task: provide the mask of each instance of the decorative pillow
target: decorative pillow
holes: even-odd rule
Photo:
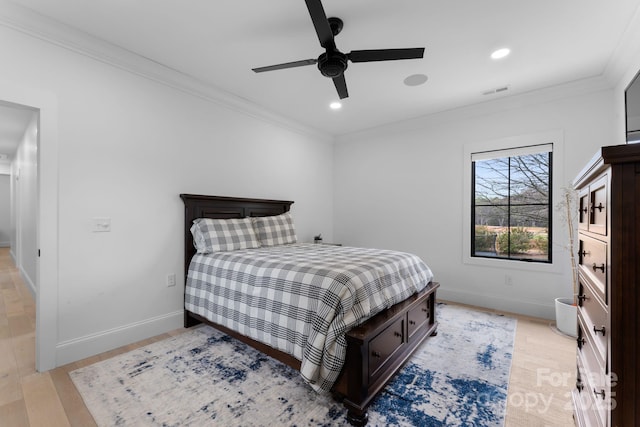
[[[261,246],[265,247],[296,243],[297,239],[293,222],[289,211],[280,215],[263,217],[253,217],[252,220],[256,234]]]
[[[194,220],[191,229],[194,241],[194,245],[198,253],[206,253],[230,251],[243,249],[258,248],[260,244],[253,228],[251,218],[216,219],[204,218],[199,218]]]

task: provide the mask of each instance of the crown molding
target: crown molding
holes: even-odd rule
[[[282,127],[300,134],[333,143],[333,136],[273,112],[259,105],[172,68],[68,26],[36,12],[6,0],[0,0],[0,24],[11,29],[120,69],[237,112]]]
[[[542,104],[558,100],[612,89],[612,84],[603,76],[577,80],[563,84],[535,90],[528,92],[506,96],[496,99],[426,115],[393,123],[342,135],[336,137],[336,143],[347,142],[366,138],[421,130],[447,122],[457,122],[468,119],[495,114],[517,108]]]
[[[640,58],[640,6],[639,6],[626,28],[616,48],[612,53],[605,70],[603,74],[610,82],[614,86],[618,86],[621,82],[624,89],[637,72],[640,65],[639,56]]]

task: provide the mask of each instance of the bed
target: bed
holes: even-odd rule
[[[414,255],[395,252],[313,244],[303,244],[288,240],[272,241],[263,227],[260,240],[264,245],[243,244],[230,251],[211,254],[201,250],[203,243],[202,233],[196,233],[195,246],[192,227],[206,218],[227,220],[245,224],[248,218],[267,225],[272,218],[287,217],[292,201],[256,199],[180,194],[185,206],[185,327],[206,323],[298,370],[307,383],[317,391],[329,391],[347,407],[349,422],[354,425],[366,425],[367,409],[372,400],[402,366],[421,343],[437,333],[435,302],[438,283],[433,281],[428,268],[413,261]],[[380,284],[391,279],[375,279],[376,286],[366,292],[366,298],[359,294],[359,287],[351,287],[355,276],[369,278],[368,265],[373,251],[382,258],[408,266],[407,273],[402,273],[401,283]],[[320,299],[298,297],[297,288],[322,289]],[[335,272],[327,267],[343,261],[349,270]],[[216,279],[212,272],[221,270],[224,281]],[[269,322],[265,333],[264,319],[282,319]],[[282,300],[292,298],[290,305],[281,304]],[[285,299],[280,294],[284,289],[288,292]],[[268,309],[260,312],[257,307]],[[280,267],[289,269],[283,273]],[[289,294],[295,288],[294,297]]]

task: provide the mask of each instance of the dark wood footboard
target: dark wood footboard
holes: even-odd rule
[[[422,342],[436,334],[437,325],[435,309],[436,291],[440,284],[433,281],[421,292],[377,315],[347,333],[347,356],[342,373],[334,387],[334,392],[343,402],[348,411],[348,419],[352,425],[365,426],[368,418],[367,409],[373,399],[403,366]]]

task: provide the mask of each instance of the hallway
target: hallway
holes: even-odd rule
[[[68,421],[49,372],[41,374],[35,371],[35,332],[36,318],[35,301],[23,281],[9,253],[9,248],[0,248],[0,418],[2,426],[69,426]]]

